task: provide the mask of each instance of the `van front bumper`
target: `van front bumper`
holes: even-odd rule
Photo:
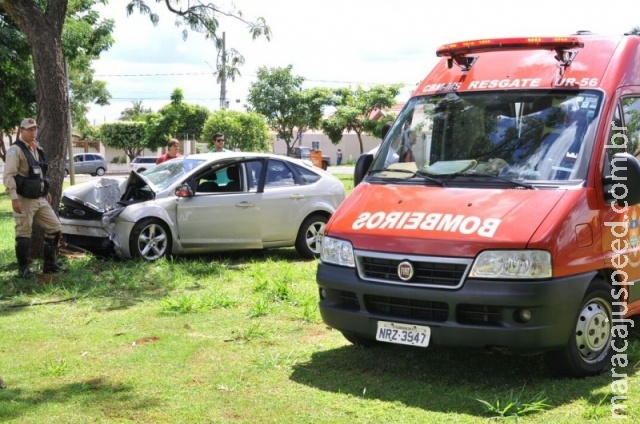
[[[586,290],[595,273],[589,273],[541,281],[519,280],[493,280],[467,279],[461,287],[456,289],[413,287],[409,284],[389,284],[366,281],[359,278],[355,269],[320,263],[318,267],[316,276],[320,297],[319,308],[323,321],[329,326],[349,335],[375,340],[378,320],[426,326],[430,327],[431,333],[429,345],[438,346],[492,349],[516,351],[541,351],[562,348],[567,344]]]

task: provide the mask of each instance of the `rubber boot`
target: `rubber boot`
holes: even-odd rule
[[[30,279],[37,277],[34,273],[32,273],[29,267],[29,260],[30,238],[24,237],[16,237],[15,251],[18,263],[19,275],[21,278]]]
[[[58,234],[53,238],[44,237],[44,247],[43,256],[44,258],[43,273],[48,274],[53,274],[63,272],[67,270],[59,264],[56,260],[57,253],[58,247],[58,243],[60,239],[60,235]]]

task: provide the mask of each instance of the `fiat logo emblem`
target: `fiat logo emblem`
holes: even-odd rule
[[[404,281],[408,281],[409,280],[413,277],[414,273],[414,269],[412,264],[411,263],[407,261],[403,261],[398,265],[397,269],[397,273],[400,279]]]

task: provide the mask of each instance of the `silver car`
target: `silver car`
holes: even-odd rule
[[[316,258],[320,252],[320,239],[326,224],[346,195],[342,182],[332,175],[303,161],[278,155],[258,153],[226,152],[191,155],[166,162],[149,169],[143,175],[133,172],[125,179],[106,178],[71,187],[64,191],[59,212],[65,240],[69,243],[89,250],[113,251],[123,259],[141,257],[150,261],[172,254],[179,254],[284,247],[294,246],[302,258]]]
[[[107,170],[107,161],[103,155],[91,153],[81,153],[73,155],[74,174],[90,174],[93,176],[103,176]],[[70,165],[68,160],[65,161],[65,176],[70,174]]]

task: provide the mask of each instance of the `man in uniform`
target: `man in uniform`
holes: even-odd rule
[[[36,121],[31,118],[26,118],[21,123],[19,131],[19,137],[7,152],[3,178],[6,191],[10,198],[14,215],[16,238],[15,248],[19,271],[19,275],[24,278],[35,278],[29,267],[29,254],[32,226],[34,222],[44,229],[45,234],[43,254],[44,258],[43,273],[57,273],[65,270],[56,261],[57,248],[61,235],[61,223],[51,207],[51,195],[48,191],[49,183],[46,177],[47,166],[42,148],[38,147],[36,139],[38,128]]]

